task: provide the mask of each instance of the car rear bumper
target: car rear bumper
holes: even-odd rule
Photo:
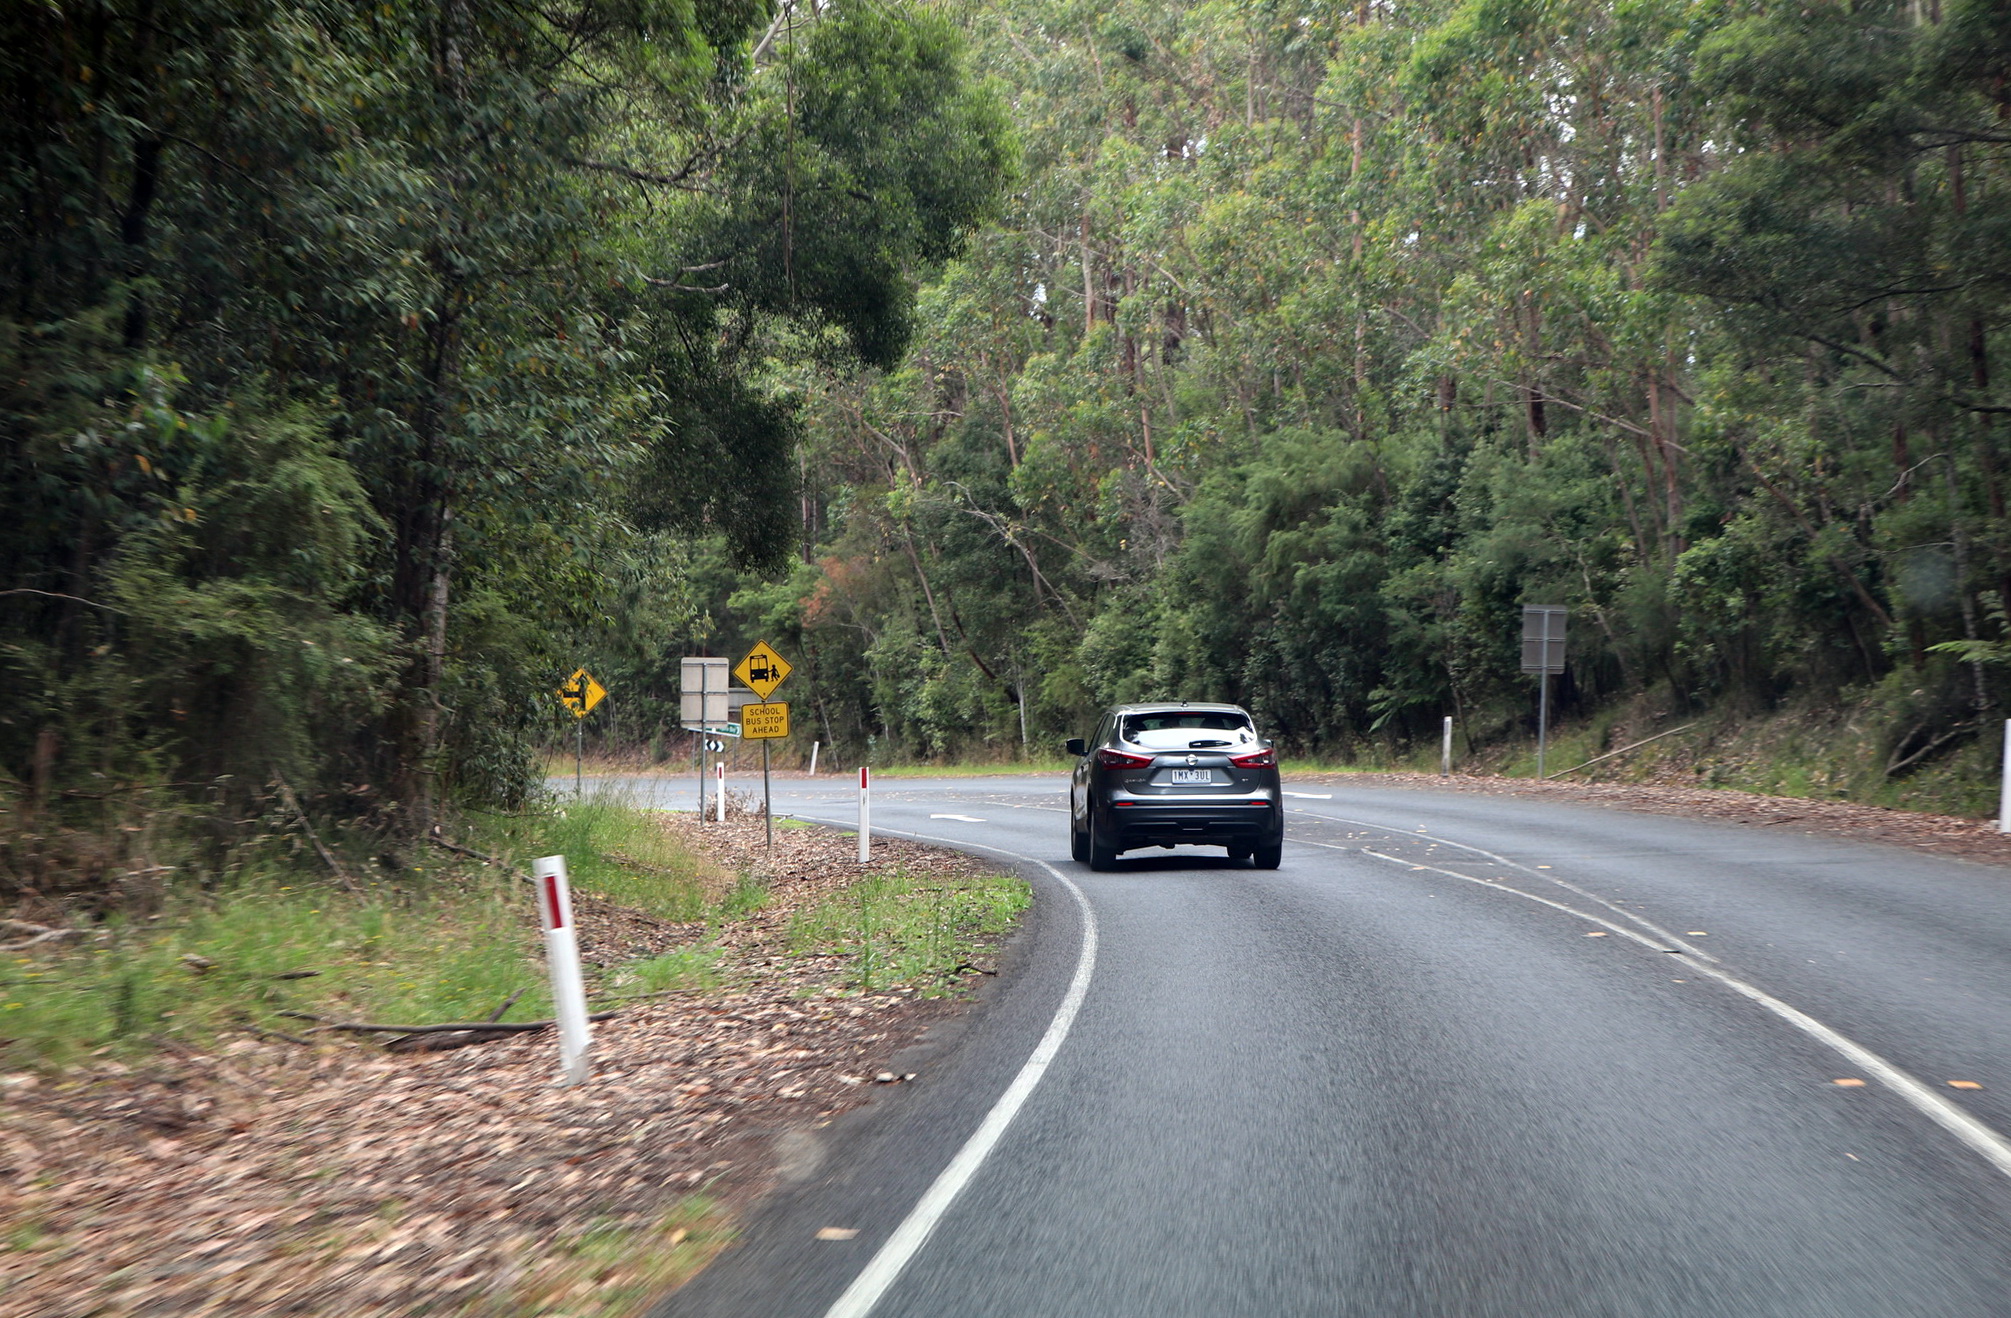
[[[1267,799],[1242,798],[1227,800],[1169,802],[1162,799],[1119,798],[1110,802],[1106,815],[1120,850],[1149,845],[1176,844],[1222,845],[1233,842],[1257,842],[1280,834],[1281,816],[1277,804]]]

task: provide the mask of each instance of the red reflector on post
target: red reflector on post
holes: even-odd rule
[[[1114,769],[1136,769],[1145,767],[1152,763],[1152,757],[1130,754],[1106,748],[1097,752],[1097,760],[1101,766]]]
[[[1231,763],[1240,768],[1252,768],[1273,767],[1276,763],[1275,753],[1270,747],[1260,751],[1245,755],[1231,757]]]
[[[543,894],[546,902],[549,928],[556,930],[565,927],[563,908],[559,898],[558,877],[555,873],[549,873],[543,876]]]

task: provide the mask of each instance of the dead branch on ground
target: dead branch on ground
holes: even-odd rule
[[[297,823],[317,853],[345,890],[359,896],[362,890],[345,871],[331,851],[323,844],[295,793],[283,777],[275,773],[273,781],[280,790],[283,804],[292,812]]]

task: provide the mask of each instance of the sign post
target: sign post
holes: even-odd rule
[[[862,865],[870,862],[870,772],[868,767],[862,764],[859,771],[859,785],[858,860]]]
[[[556,855],[535,860],[533,865],[556,1018],[559,1027],[562,1086],[583,1083],[588,1075],[589,1026],[575,930],[570,909],[569,881],[564,856]]]
[[[680,718],[685,729],[694,733],[694,765],[698,780],[698,819],[703,822],[706,811],[706,744],[709,734],[737,735],[737,728],[728,731],[726,727],[729,715],[727,695],[729,681],[724,658],[685,656],[680,660]]]
[[[1452,759],[1453,719],[1450,715],[1443,718],[1442,743],[1441,778],[1449,777]]]
[[[769,703],[769,697],[794,669],[764,641],[757,642],[734,670],[734,675],[760,698],[761,704],[742,705],[743,735],[749,739],[760,739],[762,747],[763,802],[766,845],[772,849],[772,826],[769,740],[789,735],[787,702]]]
[[[2003,777],[2000,789],[2000,804],[1999,829],[2000,833],[2011,833],[2011,719],[2007,719],[2005,725],[2003,769]]]
[[[578,668],[557,691],[560,700],[576,718],[576,757],[575,792],[577,798],[582,792],[583,732],[584,718],[607,694],[606,689],[583,668]]]
[[[1550,675],[1564,672],[1567,609],[1563,606],[1525,605],[1523,609],[1521,668],[1524,672],[1537,674],[1539,681],[1539,739],[1537,755],[1537,775],[1540,780],[1544,775],[1547,740],[1548,696]]]

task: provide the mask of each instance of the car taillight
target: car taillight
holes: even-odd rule
[[[1245,755],[1231,757],[1231,763],[1238,768],[1260,768],[1273,767],[1276,763],[1275,753],[1270,747],[1260,751]]]
[[[1146,767],[1152,763],[1152,757],[1130,754],[1110,749],[1102,749],[1097,752],[1098,763],[1103,767],[1111,769],[1138,769]]]

